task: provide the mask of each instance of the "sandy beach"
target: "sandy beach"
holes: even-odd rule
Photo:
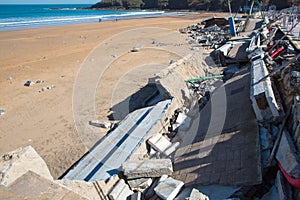
[[[6,113],[0,116],[0,154],[11,151],[17,148],[29,145],[33,146],[46,162],[53,177],[57,178],[85,153],[93,143],[105,135],[105,131],[98,130],[100,135],[90,136],[88,146],[78,135],[74,122],[72,107],[73,86],[80,68],[92,52],[104,57],[98,64],[103,73],[99,80],[95,99],[96,114],[95,119],[107,121],[111,106],[125,99],[136,92],[147,84],[149,78],[169,64],[170,60],[176,60],[188,53],[184,35],[179,34],[179,29],[198,22],[202,19],[213,16],[213,12],[188,16],[136,19],[113,21],[56,27],[0,32],[0,108],[5,109]],[[29,80],[35,81],[40,79],[46,82],[36,84],[30,87],[25,87],[24,83]],[[136,54],[128,51],[135,45],[142,45],[141,50]],[[44,87],[54,85],[54,89],[38,92]],[[160,45],[152,44],[154,40],[161,43]]]

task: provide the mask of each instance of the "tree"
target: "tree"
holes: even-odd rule
[[[170,9],[187,9],[188,7],[188,0],[168,0],[168,5]]]

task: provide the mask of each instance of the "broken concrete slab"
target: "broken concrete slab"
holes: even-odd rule
[[[2,177],[0,180],[0,185],[8,186],[15,181],[15,180],[23,175],[29,171],[32,171],[42,176],[43,177],[52,181],[53,179],[47,166],[45,162],[31,146],[26,146],[28,147],[21,148],[17,150],[10,152],[1,156],[0,163],[0,170]]]
[[[167,156],[171,155],[176,149],[178,147],[180,143],[178,142],[174,143],[174,144],[167,139],[167,138],[160,134],[153,136],[147,140],[149,141],[148,142],[152,148],[161,153]]]
[[[273,91],[271,82],[270,77],[266,78],[269,74],[265,64],[263,60],[262,59],[258,59],[253,61],[252,60],[251,69],[251,86],[250,97],[252,104],[253,109],[255,113],[257,120],[260,121],[275,119],[280,116],[279,115],[279,107],[276,101],[276,99]]]
[[[161,198],[165,200],[173,200],[177,195],[184,184],[182,181],[179,181],[174,179],[170,177],[165,180],[160,182],[159,183],[154,189],[155,193]]]
[[[119,181],[110,193],[109,196],[110,199],[113,200],[127,200],[127,198],[131,196],[133,194],[133,190],[132,192],[129,187],[125,182],[123,179],[120,179]]]
[[[151,186],[152,182],[153,182],[152,178],[140,178],[138,179],[131,179],[127,180],[127,182],[131,189],[135,191],[142,191]]]
[[[296,179],[300,179],[300,162],[299,157],[296,152],[297,152],[294,145],[291,137],[287,131],[285,130],[284,129],[282,136],[277,150],[276,157],[277,160],[285,171],[286,172],[291,176],[295,178]]]
[[[191,192],[191,194],[189,198],[189,200],[209,200],[209,197],[198,190],[194,188],[193,188]]]
[[[46,199],[67,200],[71,200],[76,199],[80,200],[87,199],[62,186],[31,171],[27,172],[14,181],[13,183],[6,187],[2,188],[0,186],[0,198],[15,199],[29,199],[42,200]],[[9,192],[2,196],[2,190]]]
[[[60,180],[55,180],[55,184],[56,183],[64,187],[65,187],[79,195],[86,198],[87,199],[92,200],[105,199],[107,199],[104,197],[108,194],[104,194],[104,193],[101,186],[98,187],[102,189],[100,190],[98,189],[97,184],[96,182],[90,182],[82,181],[70,180],[62,179]]]
[[[283,175],[279,170],[277,173],[277,174],[275,182],[275,185],[277,189],[279,198],[281,200],[286,200],[293,199],[292,196],[292,192],[291,187],[285,179]]]
[[[171,100],[165,100],[152,107],[149,107],[137,110],[131,113],[117,125],[119,126],[109,134],[99,143],[92,148],[73,168],[69,170],[63,178],[65,179],[76,180],[94,181],[101,180],[108,180],[111,176],[119,174],[121,170],[122,163],[130,159],[134,154],[142,145],[146,139],[153,131],[157,132],[157,129],[162,127],[161,119],[164,118],[165,114],[169,107]],[[136,176],[131,178],[137,178]]]
[[[123,171],[125,176],[129,179],[139,178],[144,177],[159,177],[165,174],[167,175],[171,175],[173,171],[172,163],[170,159],[153,159],[149,160],[142,160],[128,161],[124,163],[123,162],[122,169]]]

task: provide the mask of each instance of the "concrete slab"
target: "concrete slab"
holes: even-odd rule
[[[280,116],[279,115],[279,107],[276,101],[276,99],[273,91],[271,82],[270,77],[266,78],[267,79],[261,80],[261,79],[265,78],[269,73],[263,60],[264,59],[258,59],[253,61],[252,60],[251,69],[251,89],[250,98],[252,102],[252,106],[254,111],[256,115],[257,120],[262,121],[273,119],[275,119]]]
[[[275,182],[275,185],[277,189],[278,193],[279,199],[284,200],[294,199],[293,198],[291,187],[284,177],[282,173],[279,171],[278,170]]]
[[[132,154],[140,147],[147,137],[152,128],[159,124],[161,119],[168,108],[171,100],[167,100],[157,104],[153,107],[149,107],[141,109],[129,114],[119,125],[118,127],[103,139],[100,143],[95,145],[86,156],[81,159],[63,178],[73,180],[83,180],[87,181],[108,180],[111,176],[120,173],[122,163],[129,159]]]
[[[219,88],[212,94],[211,99],[194,120],[190,130],[179,134],[180,138],[176,138],[182,143],[180,147],[176,152],[174,158],[174,169],[173,178],[183,181],[186,186],[192,186],[218,184],[234,186],[250,185],[262,182],[260,149],[258,125],[254,114],[251,107],[251,103],[249,99],[250,89],[250,76],[248,68],[238,72],[233,78],[229,80]]]
[[[2,177],[0,181],[0,185],[8,186],[9,185],[15,181],[15,180],[23,175],[29,171],[32,171],[52,181],[53,177],[51,175],[46,163],[45,162],[31,146],[26,146],[28,147],[21,148],[3,155],[1,156],[0,161],[0,169]]]
[[[124,163],[123,162],[122,168],[125,176],[129,179],[139,178],[146,177],[160,177],[163,175],[168,175],[172,174],[173,170],[172,163],[170,159],[152,159],[150,160],[144,160],[128,161]]]
[[[197,185],[199,186],[191,187],[185,187],[175,199],[175,200],[179,200],[186,199],[190,197],[193,189],[200,191],[210,199],[208,200],[215,200],[226,199],[228,198],[240,188],[238,187],[227,186],[217,185],[201,186]]]
[[[129,187],[125,182],[123,179],[120,179],[119,181],[113,189],[109,195],[110,200],[127,200],[127,198],[129,198],[133,193],[129,188]]]
[[[292,139],[288,132],[285,130],[284,130],[277,150],[276,157],[276,158],[283,168],[289,175],[294,177],[295,179],[299,179],[300,177],[300,161],[299,157],[296,152]]]
[[[165,180],[160,182],[154,189],[155,193],[161,198],[165,200],[173,200],[177,195],[184,184],[182,181],[179,181],[174,179],[170,177]]]
[[[8,191],[11,199],[31,199],[40,200],[44,199],[71,200],[76,199],[80,200],[87,199],[69,190],[65,187],[59,185],[50,180],[47,179],[31,171],[29,171],[20,177],[14,182],[4,189],[7,193]],[[0,199],[5,198],[0,189]]]

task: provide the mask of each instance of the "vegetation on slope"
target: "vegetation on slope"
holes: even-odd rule
[[[98,3],[92,6],[92,8],[115,8],[130,9],[134,8],[145,9],[188,9],[197,10],[228,11],[228,0],[103,0]],[[259,1],[265,7],[271,5],[276,5],[278,9],[289,7],[293,5],[300,5],[300,0],[266,0],[260,1],[256,0],[256,4],[257,6]],[[232,11],[237,11],[245,6],[250,6],[252,1],[253,0],[231,0]]]

